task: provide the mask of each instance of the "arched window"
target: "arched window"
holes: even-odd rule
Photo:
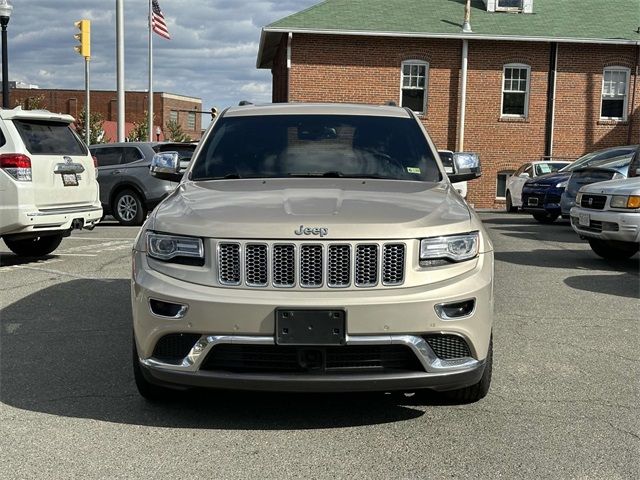
[[[400,105],[409,108],[420,115],[425,115],[427,107],[427,94],[428,74],[429,66],[428,62],[417,60],[407,60],[402,62],[401,71],[401,98]]]

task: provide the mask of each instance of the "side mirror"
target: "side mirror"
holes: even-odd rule
[[[523,178],[528,178],[530,177],[529,173],[525,172],[524,172],[519,175],[519,176]]]
[[[449,176],[450,181],[454,183],[476,179],[481,176],[481,167],[480,160],[477,154],[469,152],[457,152],[453,154],[454,173]]]
[[[178,152],[163,152],[155,154],[152,160],[150,168],[150,172],[153,177],[163,180],[166,180],[176,182],[180,182],[183,175],[180,171],[180,161]]]

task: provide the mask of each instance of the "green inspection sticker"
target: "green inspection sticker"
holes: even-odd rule
[[[408,174],[409,173],[415,174],[419,174],[421,173],[421,169],[417,167],[407,167]]]

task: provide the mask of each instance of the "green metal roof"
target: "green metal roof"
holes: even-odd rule
[[[471,23],[473,34],[462,33],[465,0],[327,0],[307,9],[274,22],[264,28],[258,60],[258,66],[268,66],[270,51],[262,51],[276,40],[272,35],[287,32],[307,32],[360,34],[429,37],[528,40],[629,44],[640,43],[640,0],[533,0],[533,13],[487,12],[483,0],[472,0]]]

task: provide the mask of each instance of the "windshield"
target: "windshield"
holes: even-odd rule
[[[336,177],[375,178],[436,182],[442,179],[437,163],[422,131],[413,118],[405,118],[347,115],[259,115],[254,116],[223,117],[217,123],[198,157],[191,173],[191,180],[208,180],[228,178]]]
[[[593,152],[585,155],[566,167],[560,170],[569,172],[581,168],[588,167],[598,162],[616,157],[625,156],[634,153],[635,150],[632,146],[627,148],[620,148],[604,151]]]

